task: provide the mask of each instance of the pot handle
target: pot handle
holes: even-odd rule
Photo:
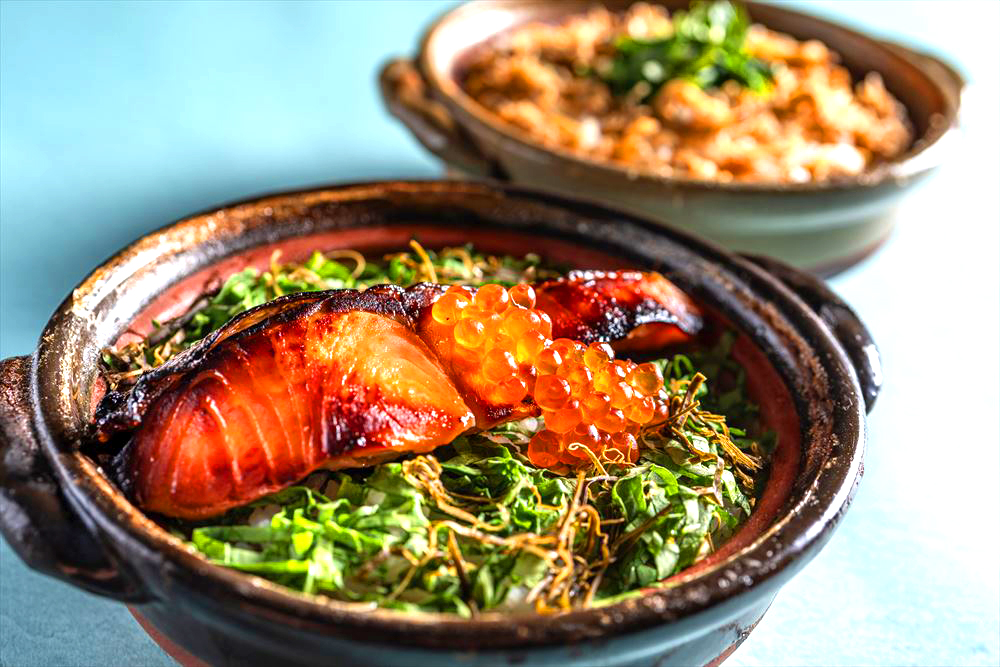
[[[400,58],[392,60],[383,66],[379,76],[379,82],[383,100],[390,113],[401,121],[409,129],[422,145],[449,165],[475,177],[488,178],[502,178],[504,173],[501,167],[483,154],[470,138],[455,122],[453,117],[444,105],[433,99],[428,90],[426,81],[413,60]]]
[[[28,356],[0,360],[0,531],[14,550],[30,567],[52,577],[66,581],[84,590],[117,600],[134,603],[148,601],[151,597],[137,579],[118,563],[93,530],[77,513],[64,495],[35,435],[31,418],[31,404],[28,382],[31,361]]]
[[[880,353],[869,332],[855,312],[819,278],[769,257],[744,254],[740,255],[774,276],[806,303],[827,326],[844,349],[855,371],[862,391],[866,412],[870,413],[881,389],[883,377]]]

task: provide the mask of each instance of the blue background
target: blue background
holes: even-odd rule
[[[51,310],[89,269],[116,249],[151,229],[194,210],[264,191],[335,181],[438,176],[441,168],[383,111],[374,82],[377,65],[391,55],[413,53],[418,32],[446,3],[81,3],[0,3],[0,357],[30,353]],[[874,257],[831,282],[865,318],[883,350],[887,382],[870,423],[871,446],[861,490],[841,529],[824,552],[784,589],[759,627],[728,665],[998,664],[998,599],[998,401],[998,82],[1000,2],[815,2],[798,5],[946,55],[974,81],[963,120],[966,141],[947,169],[905,203],[894,239]],[[0,543],[0,662],[4,665],[171,665],[123,608],[32,573]],[[947,418],[957,409],[970,416],[956,423]]]

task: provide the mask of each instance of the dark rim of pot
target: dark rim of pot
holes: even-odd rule
[[[585,168],[595,171],[610,182],[623,182],[661,188],[668,187],[692,190],[737,192],[741,194],[808,193],[872,188],[904,182],[930,170],[940,162],[940,156],[949,149],[950,139],[956,132],[961,95],[966,82],[953,67],[936,58],[876,39],[819,17],[778,6],[749,1],[744,3],[754,20],[766,24],[778,17],[790,18],[843,39],[858,41],[897,68],[909,70],[919,75],[942,101],[947,113],[931,115],[924,132],[914,138],[908,149],[898,157],[870,168],[853,178],[801,183],[721,182],[708,179],[660,176],[646,169],[632,168],[578,154],[558,146],[544,146],[527,133],[502,121],[466,93],[456,79],[457,59],[452,60],[450,71],[440,71],[434,67],[430,54],[432,42],[441,29],[464,20],[489,6],[488,0],[473,0],[445,12],[428,27],[421,38],[417,59],[421,71],[438,98],[464,123],[474,123],[509,144],[504,150],[514,150],[542,158],[555,158],[566,167]],[[560,16],[566,17],[593,8],[595,4],[586,0],[567,0],[562,3]],[[930,75],[901,53],[913,57],[933,60],[934,66],[941,70],[941,78]],[[601,4],[619,12],[638,0],[602,0]],[[505,4],[512,9],[523,7],[542,7],[546,5],[535,0],[514,0]],[[466,53],[496,37],[492,32],[488,38],[466,49]],[[685,3],[660,0],[654,4],[677,5]]]
[[[619,634],[694,617],[712,607],[733,614],[798,570],[824,544],[848,506],[861,475],[864,444],[864,406],[858,382],[845,352],[816,314],[779,281],[750,262],[690,236],[613,210],[521,188],[485,183],[430,181],[351,184],[255,198],[186,218],[143,237],[96,269],[59,307],[44,330],[32,364],[30,382],[35,431],[69,501],[156,598],[176,604],[178,596],[207,615],[261,618],[320,634],[422,647],[487,648],[551,644]],[[260,244],[312,233],[369,226],[414,224],[419,218],[445,225],[485,224],[495,229],[567,240],[667,272],[681,288],[720,311],[755,341],[790,389],[802,427],[803,464],[790,498],[774,523],[739,553],[673,585],[610,605],[549,616],[531,613],[495,614],[468,620],[445,615],[384,610],[362,611],[350,604],[296,593],[277,585],[213,564],[193,553],[136,509],[78,449],[91,414],[90,398],[101,347],[111,344],[152,296],[197,270]],[[291,222],[274,224],[282,216]]]

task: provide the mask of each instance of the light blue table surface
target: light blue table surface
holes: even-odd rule
[[[266,191],[334,181],[439,176],[440,168],[381,107],[374,84],[376,68],[387,56],[412,53],[419,29],[447,3],[206,4],[1,2],[0,15],[0,357],[30,353],[49,314],[80,277],[114,250],[156,226],[210,205]],[[768,615],[728,665],[994,665],[998,663],[998,525],[998,180],[998,30],[1000,2],[897,2],[801,3],[864,28],[946,54],[974,81],[964,118],[966,134],[959,158],[903,206],[898,233],[877,255],[831,282],[868,323],[884,354],[886,385],[869,426],[871,443],[863,485],[843,526],[823,553],[781,592]],[[172,663],[142,632],[124,608],[33,573],[3,543],[0,556],[0,665],[167,665]]]

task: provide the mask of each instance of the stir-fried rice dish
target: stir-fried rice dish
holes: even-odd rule
[[[839,55],[817,40],[802,41],[751,22],[742,7],[725,2],[697,3],[688,10],[671,13],[659,6],[638,2],[621,14],[599,7],[557,23],[530,23],[503,34],[472,54],[461,76],[462,89],[506,125],[549,148],[659,176],[721,182],[806,183],[852,178],[904,153],[913,141],[905,107],[886,89],[878,72],[865,73],[857,81],[839,62]]]

